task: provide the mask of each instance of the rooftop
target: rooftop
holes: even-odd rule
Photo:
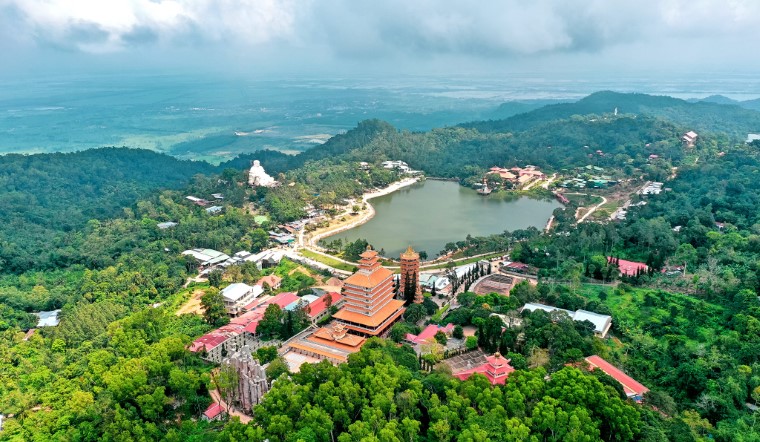
[[[411,334],[407,334],[405,337],[406,340],[411,342],[414,344],[422,344],[427,342],[431,339],[434,339],[434,336],[440,331],[447,334],[451,334],[455,326],[454,324],[449,324],[444,327],[434,324],[430,324],[418,335]]]
[[[613,262],[611,261],[616,260],[621,274],[628,276],[635,276],[639,269],[641,269],[644,271],[648,270],[648,266],[644,263],[640,262],[630,261],[622,259],[618,259],[608,256],[607,258],[608,262]]]
[[[38,322],[37,327],[54,327],[58,325],[60,321],[58,318],[58,314],[62,310],[58,309],[51,311],[45,311],[34,313],[39,319]]]
[[[649,389],[627,375],[619,369],[597,355],[586,357],[585,359],[591,370],[595,369],[599,369],[619,382],[622,386],[627,396],[637,398],[643,396],[643,394],[649,391]]]
[[[333,317],[340,320],[354,323],[373,328],[375,328],[379,326],[395,312],[403,307],[404,301],[395,299],[390,301],[381,309],[374,314],[370,316],[346,310],[345,308],[338,311]]]
[[[383,267],[379,267],[371,272],[364,272],[360,270],[349,277],[343,283],[362,287],[371,288],[375,287],[385,280],[393,275],[391,271]]]
[[[227,301],[234,302],[246,296],[253,291],[254,297],[256,297],[263,293],[263,289],[260,285],[253,286],[243,283],[233,283],[223,289],[221,292],[222,295]]]
[[[329,292],[310,303],[309,310],[309,316],[314,317],[318,316],[328,308],[327,303],[327,298],[330,297],[331,299],[331,305],[335,305],[342,300],[342,296],[338,293],[333,292]]]
[[[453,375],[461,380],[466,380],[473,374],[478,373],[486,376],[492,385],[500,384],[501,385],[505,384],[507,378],[515,369],[509,364],[510,360],[505,358],[499,353],[494,353],[496,354],[486,357],[486,363],[479,366],[456,373]]]
[[[207,419],[211,420],[217,417],[221,414],[222,414],[223,410],[222,406],[218,403],[217,402],[213,402],[203,413],[203,414]]]
[[[526,303],[520,310],[521,312],[525,310],[531,311],[541,310],[550,313],[556,311],[561,311],[567,313],[569,317],[575,321],[588,321],[595,325],[594,331],[604,337],[605,337],[612,325],[612,317],[608,315],[604,315],[588,311],[582,310],[572,311],[555,307],[537,303]]]

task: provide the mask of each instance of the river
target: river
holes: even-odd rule
[[[345,241],[353,241],[362,237],[378,249],[384,249],[388,257],[396,257],[410,244],[418,251],[426,251],[431,259],[449,242],[464,240],[467,235],[482,236],[531,227],[543,228],[553,212],[560,204],[553,200],[539,200],[526,197],[508,197],[504,194],[480,195],[475,191],[461,186],[455,182],[428,180],[370,200],[376,212],[375,216],[367,223],[329,237],[325,241],[341,238]]]

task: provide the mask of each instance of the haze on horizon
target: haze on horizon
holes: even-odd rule
[[[643,0],[635,3],[603,0],[576,2],[537,0],[530,2],[512,0],[471,3],[453,0],[387,1],[201,0],[0,0],[0,52],[4,61],[0,74],[6,78],[138,71],[154,73],[206,72],[264,76],[288,74],[315,75],[357,75],[410,74],[414,75],[473,74],[489,76],[509,72],[538,72],[557,75],[576,72],[619,75],[634,73],[689,73],[700,76],[715,72],[753,75],[760,62],[752,53],[760,40],[760,2],[749,0]]]

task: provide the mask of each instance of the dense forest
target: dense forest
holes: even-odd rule
[[[145,150],[105,148],[72,153],[29,155],[8,154],[0,157],[0,270],[13,272],[41,266],[57,267],[63,264],[56,259],[57,250],[67,242],[67,234],[80,230],[92,219],[106,219],[119,217],[137,201],[149,196],[158,190],[185,187],[195,174],[208,174],[215,169],[205,162],[179,161],[172,157]]]
[[[477,123],[419,133],[401,131],[374,119],[297,156],[264,151],[215,167],[131,149],[100,149],[81,153],[0,157],[0,239],[0,412],[15,418],[6,420],[0,438],[11,440],[194,440],[385,441],[590,440],[760,441],[760,414],[749,407],[760,405],[760,208],[758,181],[760,154],[755,147],[731,142],[760,115],[731,107],[653,97],[601,93],[577,103],[547,107],[501,121]],[[173,314],[188,292],[182,285],[197,271],[195,262],[178,254],[186,248],[209,247],[228,253],[266,248],[270,222],[257,223],[254,216],[264,214],[274,222],[300,218],[307,203],[325,208],[400,178],[378,164],[385,159],[400,159],[430,175],[468,180],[490,167],[534,164],[551,172],[592,164],[625,175],[667,179],[667,191],[654,196],[635,196],[626,221],[575,224],[574,204],[555,210],[556,227],[550,234],[531,229],[478,238],[465,235],[446,246],[449,252],[470,253],[510,250],[513,259],[535,266],[542,281],[537,285],[519,284],[509,298],[465,292],[458,298],[461,307],[443,316],[430,301],[413,309],[391,338],[419,330],[415,320],[434,313],[432,320],[477,328],[476,346],[508,356],[516,369],[505,386],[492,386],[479,375],[462,383],[405,347],[374,339],[342,366],[306,365],[298,375],[270,369],[269,376],[278,379],[248,426],[235,421],[207,423],[196,419],[209,402],[210,366],[184,348],[211,327],[201,316]],[[600,354],[652,389],[641,406],[624,399],[615,380],[569,367],[591,354]],[[597,339],[586,324],[539,312],[520,315],[513,309],[532,300],[572,310],[582,308],[613,316],[612,339]],[[257,159],[286,186],[250,191],[242,184],[251,159]],[[654,270],[620,281],[607,256],[644,261]],[[62,325],[23,335],[37,320],[29,312],[61,308]],[[213,215],[184,199],[189,193],[206,199],[213,193],[223,193],[224,214]],[[696,147],[685,151],[678,138],[686,129],[703,129]],[[314,281],[282,270],[287,289],[300,290]],[[233,268],[225,279],[255,280],[259,270]],[[494,312],[521,322],[508,328]],[[271,336],[289,336],[272,321]],[[368,173],[357,168],[359,160],[373,164]],[[679,266],[686,268],[673,276],[660,271]],[[657,165],[646,161],[653,152],[663,158]],[[163,221],[179,223],[171,229],[157,227]],[[713,130],[726,121],[725,132]]]

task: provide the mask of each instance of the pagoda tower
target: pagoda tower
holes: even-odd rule
[[[413,285],[415,293],[414,299],[414,303],[423,303],[423,297],[421,287],[419,283],[420,261],[420,257],[418,253],[413,250],[410,245],[407,250],[400,255],[400,289],[404,292],[408,285]]]
[[[343,292],[345,299],[345,305],[332,317],[342,323],[348,331],[363,336],[376,336],[384,334],[396,320],[398,320],[404,311],[404,301],[394,299],[393,280],[393,273],[380,265],[377,252],[368,246],[366,251],[361,254],[358,271],[344,281]]]

